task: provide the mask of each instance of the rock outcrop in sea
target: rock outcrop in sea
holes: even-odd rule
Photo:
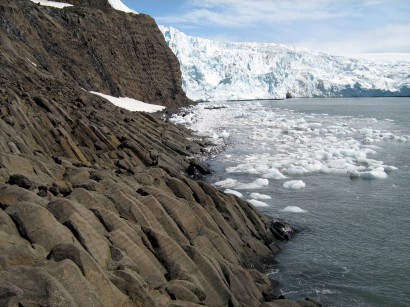
[[[210,185],[190,178],[185,173],[187,169],[205,172],[204,168],[192,157],[201,153],[204,144],[188,140],[190,132],[144,113],[132,112],[116,107],[109,102],[88,92],[92,90],[116,96],[126,96],[170,107],[177,107],[191,103],[181,88],[181,75],[178,62],[167,46],[154,20],[148,16],[119,12],[97,1],[68,1],[75,6],[62,9],[40,6],[26,0],[2,0],[0,6],[0,306],[317,306],[315,302],[278,300],[268,303],[276,297],[275,284],[265,273],[273,265],[279,242],[288,239],[294,230],[282,222],[262,215],[246,202],[232,195],[226,195]]]

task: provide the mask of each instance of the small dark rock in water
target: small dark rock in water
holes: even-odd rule
[[[25,189],[30,189],[33,185],[33,184],[28,178],[23,175],[15,174],[16,175],[11,175],[9,180],[9,184],[18,186]]]
[[[207,166],[203,163],[200,161],[196,159],[195,159],[191,161],[190,162],[189,166],[186,171],[188,175],[195,179],[200,179],[204,176],[202,175],[207,175],[211,174],[211,172]]]
[[[292,237],[298,233],[298,229],[293,228],[289,225],[278,220],[272,220],[270,224],[270,229],[274,235],[276,239],[283,241],[287,241]]]

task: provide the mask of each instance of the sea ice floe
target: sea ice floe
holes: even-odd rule
[[[229,194],[235,195],[241,198],[243,197],[243,194],[237,191],[230,189],[226,189],[224,192],[224,193]]]
[[[398,168],[394,166],[386,166],[388,165],[384,166],[384,170],[385,172],[389,172],[398,170]]]
[[[248,189],[246,190],[258,189],[263,188],[269,185],[269,183],[268,179],[260,178],[259,178],[254,181],[249,183],[241,183],[235,186],[236,189]]]
[[[302,175],[308,172],[305,168],[301,166],[297,166],[293,164],[292,164],[287,168],[286,173],[291,176],[294,175]]]
[[[224,188],[233,188],[235,187],[240,183],[236,180],[231,178],[227,178],[227,179],[220,181],[214,183],[215,185],[220,186]]]
[[[350,173],[350,177],[353,178],[361,178],[370,180],[377,179],[384,179],[388,177],[384,170],[384,167],[379,167],[373,170],[367,171],[358,172],[360,171],[354,171]]]
[[[309,123],[309,127],[313,129],[317,129],[322,127],[322,124],[321,123],[313,122],[311,123]]]
[[[394,134],[386,129],[392,122],[345,116],[332,116],[324,114],[306,114],[284,109],[265,107],[263,103],[257,104],[245,102],[243,103],[225,103],[223,108],[216,110],[206,108],[204,104],[199,104],[184,111],[179,115],[173,115],[170,120],[176,123],[182,123],[195,131],[198,135],[210,137],[217,135],[217,141],[223,141],[228,134],[230,142],[239,149],[234,153],[219,158],[229,163],[225,173],[232,174],[231,178],[215,184],[227,189],[240,190],[266,188],[269,184],[268,180],[290,180],[283,185],[287,188],[303,188],[305,184],[291,179],[303,177],[310,174],[319,174],[340,175],[370,179],[382,179],[387,177],[386,173],[398,169],[393,166],[386,166],[381,160],[371,159],[380,149],[379,143],[384,141],[395,142],[410,141],[410,136]],[[255,181],[248,183],[243,183],[232,178],[243,177],[247,173]],[[292,180],[297,183],[291,184]]]
[[[263,178],[273,179],[277,180],[286,179],[287,177],[282,174],[278,169],[274,168],[271,168],[267,170],[266,171],[263,175]]]
[[[230,133],[225,130],[224,130],[218,135],[223,138],[228,138],[230,135]]]
[[[305,188],[306,184],[301,180],[291,180],[283,183],[283,187],[287,189],[301,189]]]
[[[255,199],[250,199],[252,200],[248,200],[248,202],[257,207],[266,207],[270,206],[266,203]]]
[[[267,200],[272,198],[271,196],[263,194],[257,193],[251,193],[250,196],[252,199],[258,199],[256,200],[260,199]]]
[[[285,212],[296,213],[307,213],[308,211],[301,208],[297,206],[288,206],[284,208],[279,211]]]

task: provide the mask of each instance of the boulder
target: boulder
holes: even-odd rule
[[[32,203],[24,202],[19,203],[7,208],[5,212],[10,215],[17,227],[21,235],[32,243],[40,244],[44,247],[46,251],[50,251],[56,245],[65,243],[68,244],[78,244],[77,240],[69,229],[58,222],[50,212],[41,206]]]

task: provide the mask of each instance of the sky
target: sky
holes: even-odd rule
[[[263,42],[283,44],[290,46],[304,47],[318,51],[322,51],[334,54],[348,55],[378,53],[405,53],[410,54],[410,0],[188,0],[122,0],[124,4],[138,12],[148,14],[155,18],[158,24],[174,27],[188,35],[231,42]]]

